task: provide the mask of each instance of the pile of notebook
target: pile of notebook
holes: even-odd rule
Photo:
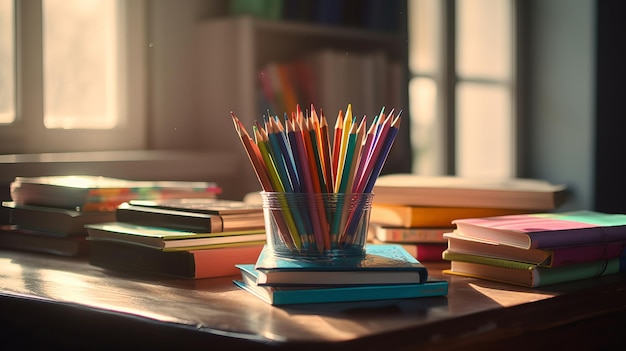
[[[16,177],[10,185],[11,201],[3,201],[3,207],[8,213],[8,219],[0,226],[0,247],[4,248],[43,252],[67,256],[79,256],[86,255],[88,251],[86,224],[106,222],[115,220],[115,210],[118,205],[132,199],[158,199],[178,197],[192,197],[215,198],[222,190],[213,182],[161,181],[137,181],[97,176],[81,175],[61,176]]]
[[[408,253],[400,244],[367,244],[365,257],[356,257],[336,258],[332,260],[309,260],[286,258],[274,255],[266,245],[254,264],[236,264],[241,272],[241,279],[233,281],[236,285],[265,302],[274,305],[303,304],[394,299],[443,296],[448,292],[448,281],[429,278],[427,268]]]
[[[433,261],[442,261],[442,253],[447,247],[447,240],[443,234],[454,230],[453,220],[458,219],[552,211],[563,202],[565,187],[534,179],[505,179],[466,178],[454,176],[424,176],[412,174],[388,174],[379,177],[374,188],[375,195],[370,218],[370,242],[401,243],[412,255],[422,262]]]
[[[144,200],[132,200],[121,204],[115,209],[115,221],[87,225],[90,264],[105,268],[196,279],[238,274],[235,263],[255,262],[266,240],[263,212],[261,205],[253,205],[238,201],[219,199],[183,198],[178,199]]]
[[[626,246],[626,215],[601,213],[592,211],[574,211],[570,212],[526,214],[455,220],[456,230],[444,236],[448,239],[448,247],[443,254],[444,259],[451,261],[451,267],[443,273],[493,280],[528,287],[537,287],[619,273],[624,270],[625,262],[624,250]]]

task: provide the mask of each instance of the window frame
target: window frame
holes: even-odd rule
[[[439,44],[440,66],[438,71],[433,73],[415,72],[409,68],[409,82],[417,78],[424,78],[431,79],[437,86],[436,108],[435,115],[438,120],[434,132],[438,134],[438,141],[435,164],[428,165],[428,172],[438,174],[457,175],[458,156],[456,151],[457,147],[457,116],[458,112],[457,91],[459,84],[466,83],[496,84],[508,86],[511,100],[511,116],[513,120],[513,135],[514,141],[512,155],[513,159],[510,163],[512,176],[519,176],[525,172],[522,168],[523,162],[524,125],[521,118],[523,114],[524,86],[523,74],[524,70],[523,51],[524,28],[521,24],[526,13],[524,1],[511,0],[513,14],[511,26],[513,44],[511,48],[511,78],[507,82],[490,79],[476,79],[472,77],[461,78],[457,73],[455,60],[456,56],[456,18],[457,4],[456,0],[444,0],[439,3],[441,16],[439,27]],[[421,172],[414,159],[413,172]]]
[[[42,0],[15,1],[16,100],[15,123],[0,125],[0,154],[16,154],[35,153],[145,149],[148,145],[147,125],[147,50],[146,1],[123,1],[122,19],[126,32],[126,41],[121,48],[124,68],[121,74],[125,81],[120,92],[126,103],[120,117],[123,122],[111,129],[45,129],[43,121],[44,93],[43,89]]]

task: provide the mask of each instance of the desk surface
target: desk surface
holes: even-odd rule
[[[82,345],[87,342],[97,346],[111,346],[132,343],[138,345],[210,345],[246,349],[253,348],[315,350],[353,349],[359,347],[365,350],[374,349],[465,349],[469,346],[490,346],[508,339],[510,348],[530,346],[541,336],[543,345],[561,345],[562,339],[582,345],[608,345],[616,341],[612,328],[626,323],[626,276],[616,275],[558,285],[541,289],[528,289],[481,280],[443,275],[440,271],[448,265],[444,263],[426,264],[431,276],[443,278],[450,282],[449,295],[444,297],[381,301],[287,306],[283,307],[270,306],[234,286],[232,277],[196,280],[175,279],[111,271],[89,265],[85,258],[67,258],[41,254],[0,250],[0,326],[7,326],[13,332],[27,331],[29,341],[16,337],[15,344],[38,341],[63,345]]]

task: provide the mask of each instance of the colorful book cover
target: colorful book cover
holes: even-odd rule
[[[271,253],[269,247],[265,247],[256,263],[256,268],[259,272],[258,285],[358,285],[424,283],[428,277],[428,270],[417,259],[409,254],[400,244],[367,244],[365,257],[342,257],[326,260],[319,260],[293,259],[276,256]]]
[[[626,241],[626,214],[610,214],[584,210],[559,213],[540,213],[480,218],[464,219],[453,221],[457,228],[457,233],[464,236],[496,242],[500,244],[513,246],[525,249],[536,248],[547,248],[621,241]]]
[[[164,181],[137,181],[99,176],[79,175],[62,176],[18,177],[10,184],[10,192],[11,198],[15,203],[45,206],[53,206],[83,211],[112,211],[120,204],[135,199],[154,199],[192,197],[214,198],[221,192],[221,188],[212,182]]]
[[[233,281],[237,286],[245,290],[269,304],[274,305],[305,304],[341,302],[418,298],[444,296],[448,294],[448,282],[444,280],[429,280],[422,284],[377,285],[361,286],[321,287],[274,287],[257,285],[258,272],[254,268],[254,264],[239,264],[235,266],[241,270],[242,279]]]
[[[514,266],[505,266],[508,264],[495,265],[483,263],[464,261],[451,261],[451,268],[442,272],[446,274],[456,275],[489,280],[528,287],[538,287],[579,280],[614,274],[625,271],[626,266],[624,257],[602,260],[576,264],[553,268],[530,266],[526,268]]]

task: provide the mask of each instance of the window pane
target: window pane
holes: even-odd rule
[[[442,12],[442,1],[438,0],[413,0],[408,2],[409,24],[409,65],[412,72],[420,74],[437,74],[440,68],[441,58],[441,49],[443,44],[441,40]]]
[[[14,0],[0,0],[0,124],[12,123],[15,119],[15,31],[14,4]]]
[[[434,175],[441,174],[444,166],[443,163],[445,159],[443,155],[444,148],[442,134],[444,136],[442,119],[438,118],[437,109],[437,87],[434,79],[424,78],[413,78],[409,84],[411,125],[411,136],[413,159],[413,167],[412,172],[424,175]]]
[[[102,0],[43,0],[44,95],[44,123],[47,128],[84,128],[101,129],[114,127],[117,123],[118,105],[116,94],[117,82],[117,27],[116,18],[118,1]]]
[[[510,78],[512,59],[511,55],[513,42],[512,37],[513,26],[512,13],[512,3],[508,0],[457,0],[457,69],[458,75],[463,78],[476,77],[505,80]]]
[[[512,119],[511,97],[506,87],[499,85],[491,85],[471,83],[460,83],[457,89],[458,106],[456,122],[456,153],[457,157],[456,166],[457,175],[464,176],[478,176],[511,177],[515,176],[513,163],[515,159],[514,148],[515,142],[514,123]]]

